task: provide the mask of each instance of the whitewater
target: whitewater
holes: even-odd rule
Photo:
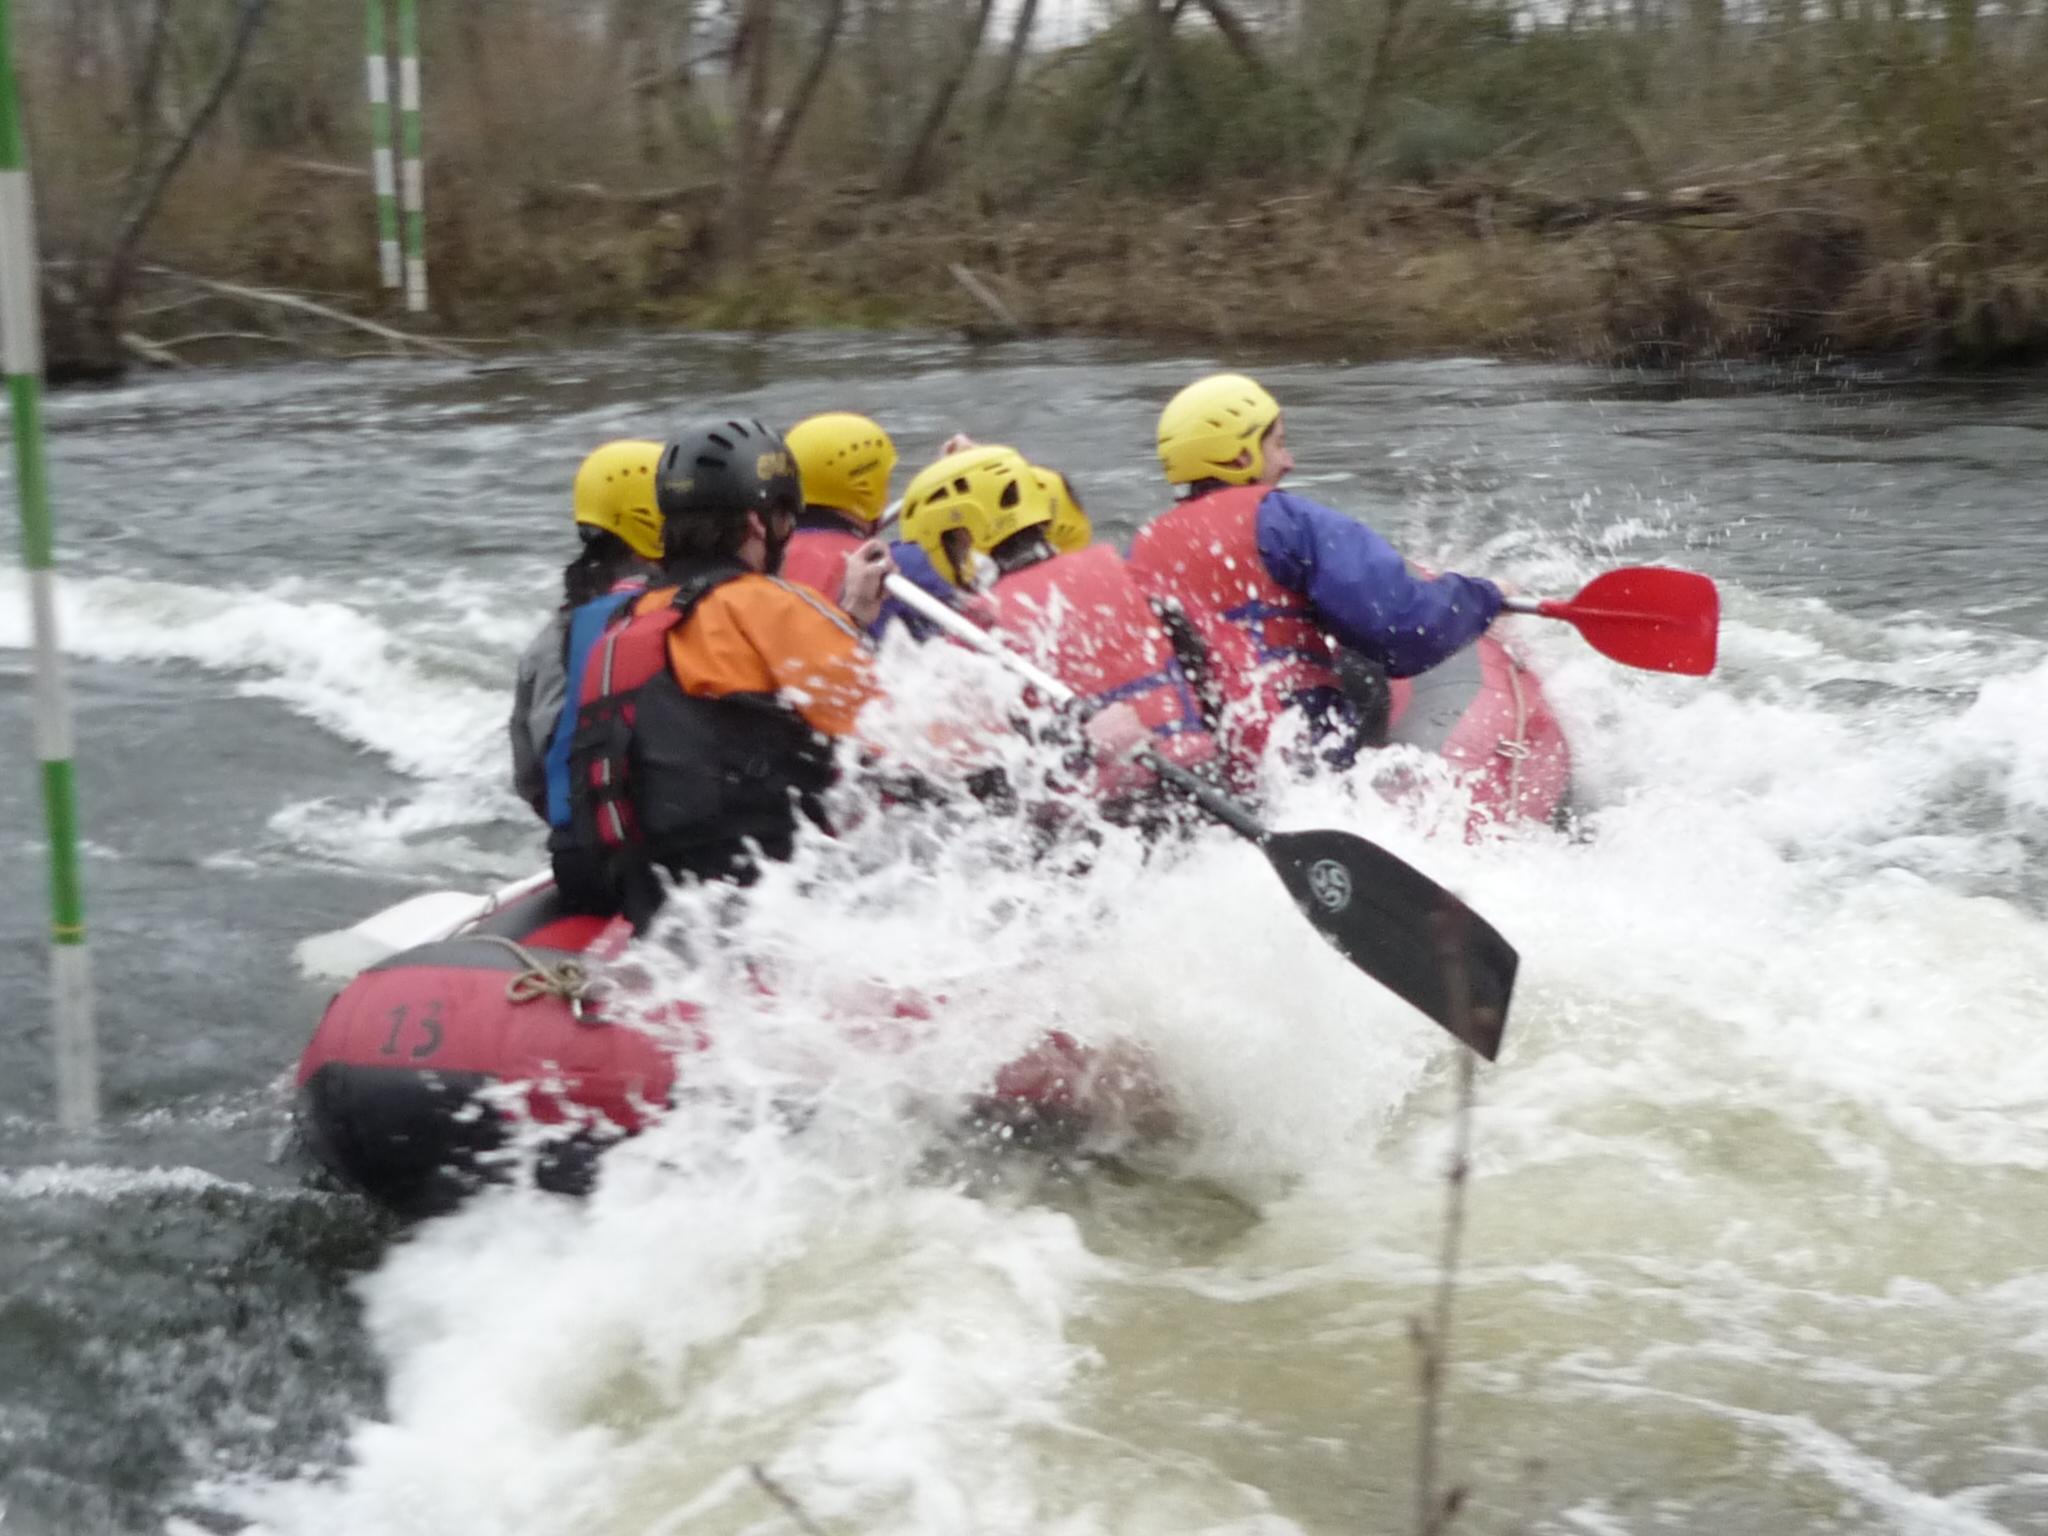
[[[506,1188],[408,1231],[299,1181],[280,1154],[289,1070],[326,989],[295,970],[296,942],[424,888],[481,889],[533,867],[540,842],[504,779],[509,676],[567,554],[566,480],[586,447],[727,405],[777,421],[840,405],[877,414],[913,462],[958,427],[1062,464],[1112,537],[1156,509],[1145,444],[1156,405],[1208,361],[1074,342],[982,355],[934,341],[652,341],[496,363],[269,369],[59,399],[53,453],[68,517],[61,610],[83,703],[89,888],[100,943],[113,1124],[99,1141],[63,1142],[48,1124],[37,929],[40,848],[24,728],[9,734],[6,1029],[0,1052],[0,1530],[558,1533],[1412,1531],[1420,1401],[1415,1337],[1439,1282],[1456,1047],[1317,943],[1254,851],[1218,831],[1164,863],[1112,834],[1083,870],[1038,866],[987,826],[874,819],[772,875],[743,908],[687,897],[646,969],[717,1022],[717,1044],[688,1069],[708,1104],[617,1150],[586,1201]],[[2048,394],[1758,376],[1696,383],[1462,363],[1268,366],[1311,494],[1364,515],[1416,558],[1563,595],[1611,565],[1669,560],[1715,576],[1726,605],[1719,672],[1703,682],[1623,670],[1556,625],[1513,623],[1575,745],[1578,811],[1568,824],[1465,830],[1460,788],[1422,758],[1382,758],[1341,779],[1271,785],[1275,824],[1357,830],[1457,891],[1519,947],[1523,966],[1500,1062],[1480,1069],[1439,1451],[1469,1532],[2048,1532],[2048,921],[2048,662],[2037,583]],[[1047,1027],[1148,1051],[1176,1129],[1061,1154],[995,1149],[958,1135],[948,1109]],[[890,656],[903,736],[1001,689],[958,657]],[[818,1025],[889,989],[942,1001],[889,1050]],[[25,723],[25,604],[0,604],[0,688]]]

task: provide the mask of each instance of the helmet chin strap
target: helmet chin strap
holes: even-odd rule
[[[750,509],[747,515],[748,540],[759,537],[762,548],[762,573],[771,576],[779,575],[783,566],[788,546],[796,532],[795,520],[791,520],[786,530],[779,537],[775,530],[775,519],[763,514],[759,509]]]

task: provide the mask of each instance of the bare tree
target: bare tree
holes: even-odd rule
[[[1386,0],[1382,23],[1375,37],[1373,48],[1360,80],[1358,110],[1331,188],[1332,200],[1341,200],[1348,195],[1371,142],[1381,114],[1381,89],[1408,0]]]
[[[1155,83],[1163,84],[1171,61],[1172,35],[1185,4],[1176,2],[1169,16],[1162,0],[1140,0],[1140,64],[1136,84],[1141,92],[1152,88]]]
[[[825,9],[810,59],[791,96],[779,109],[773,108],[771,68],[774,49],[775,0],[747,0],[733,45],[729,72],[739,97],[727,167],[723,255],[742,261],[751,255],[760,237],[767,194],[827,74],[845,18],[847,0],[824,0]]]
[[[892,184],[898,196],[922,190],[929,182],[933,154],[956,98],[973,68],[993,9],[993,0],[975,0],[956,57],[927,106],[911,144]]]
[[[656,55],[658,33],[652,0],[617,0],[607,16],[607,39],[612,52],[610,67],[614,77],[634,82]],[[651,90],[630,88],[628,95],[629,130],[639,160],[645,165],[655,165],[661,158],[664,122]]]
[[[998,130],[1007,112],[1015,82],[1037,16],[1038,0],[1021,0],[1009,44],[1004,53],[997,79],[991,89],[984,117],[984,131],[992,135]]]
[[[723,253],[729,259],[744,260],[751,256],[759,237],[765,189],[761,175],[774,48],[775,0],[746,0],[731,53],[730,72],[738,99],[728,168]]]
[[[763,181],[772,179],[785,159],[827,73],[845,19],[847,0],[825,0],[826,9],[811,58],[793,96],[780,112],[773,137],[768,146],[760,172]]]
[[[141,57],[133,75],[130,96],[136,131],[147,139],[157,119],[162,68],[170,34],[171,0],[152,0],[150,21],[141,46]]]
[[[1201,6],[1248,69],[1256,76],[1264,77],[1268,72],[1264,57],[1249,26],[1236,13],[1227,0],[1199,0]]]
[[[242,61],[271,0],[244,0],[198,104],[156,155],[150,154],[151,134],[142,130],[121,198],[121,214],[100,271],[97,303],[107,314],[118,310],[135,276],[135,257],[172,180],[227,97],[227,90],[242,71]],[[169,0],[159,0],[150,41],[150,57],[162,56],[162,36],[170,24]]]
[[[107,377],[119,373],[123,361],[123,313],[132,289],[146,236],[173,181],[218,113],[242,67],[249,45],[268,10],[270,0],[240,0],[193,107],[180,118],[171,110],[169,80],[179,40],[174,37],[173,0],[151,0],[146,34],[137,39],[124,16],[117,19],[115,30],[132,71],[128,84],[130,156],[114,201],[115,214],[101,237],[88,235],[80,241],[80,260],[49,264],[43,273],[48,369],[51,379]]]
[[[1164,79],[1172,61],[1172,35],[1190,0],[1174,0],[1170,8],[1162,7],[1162,0],[1139,0],[1140,48],[1122,80],[1118,98],[1111,111],[1106,132],[1111,140],[1118,138],[1131,114],[1150,89],[1153,81]]]

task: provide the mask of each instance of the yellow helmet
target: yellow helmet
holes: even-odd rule
[[[1210,479],[1236,485],[1257,483],[1264,471],[1263,437],[1280,416],[1280,406],[1258,383],[1240,374],[1216,374],[1183,388],[1164,408],[1158,424],[1158,452],[1168,483],[1179,485]],[[1250,458],[1243,464],[1234,462],[1247,453]]]
[[[945,548],[944,534],[955,528],[967,529],[974,549],[985,554],[1021,531],[1051,523],[1054,515],[1052,500],[1041,478],[1015,449],[998,445],[972,447],[941,459],[920,472],[907,487],[903,500],[902,531],[927,552],[937,567],[955,586],[970,587],[972,575],[955,567]]]
[[[1092,523],[1065,476],[1058,471],[1035,465],[1035,472],[1050,496],[1053,510],[1047,537],[1054,549],[1061,553],[1071,553],[1088,547],[1092,540]]]
[[[575,523],[613,533],[644,559],[655,561],[662,559],[664,521],[656,503],[655,471],[664,446],[654,442],[623,440],[605,444],[585,458],[575,477],[572,492]]]
[[[886,507],[890,479],[898,457],[889,435],[874,420],[853,413],[835,412],[812,416],[792,427],[783,440],[797,464],[805,504],[834,509],[869,525],[878,521]]]

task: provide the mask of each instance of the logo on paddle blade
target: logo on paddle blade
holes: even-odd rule
[[[1317,861],[1307,869],[1306,877],[1311,893],[1322,908],[1333,914],[1344,911],[1350,903],[1353,891],[1350,873],[1344,865],[1336,860],[1326,858]]]

